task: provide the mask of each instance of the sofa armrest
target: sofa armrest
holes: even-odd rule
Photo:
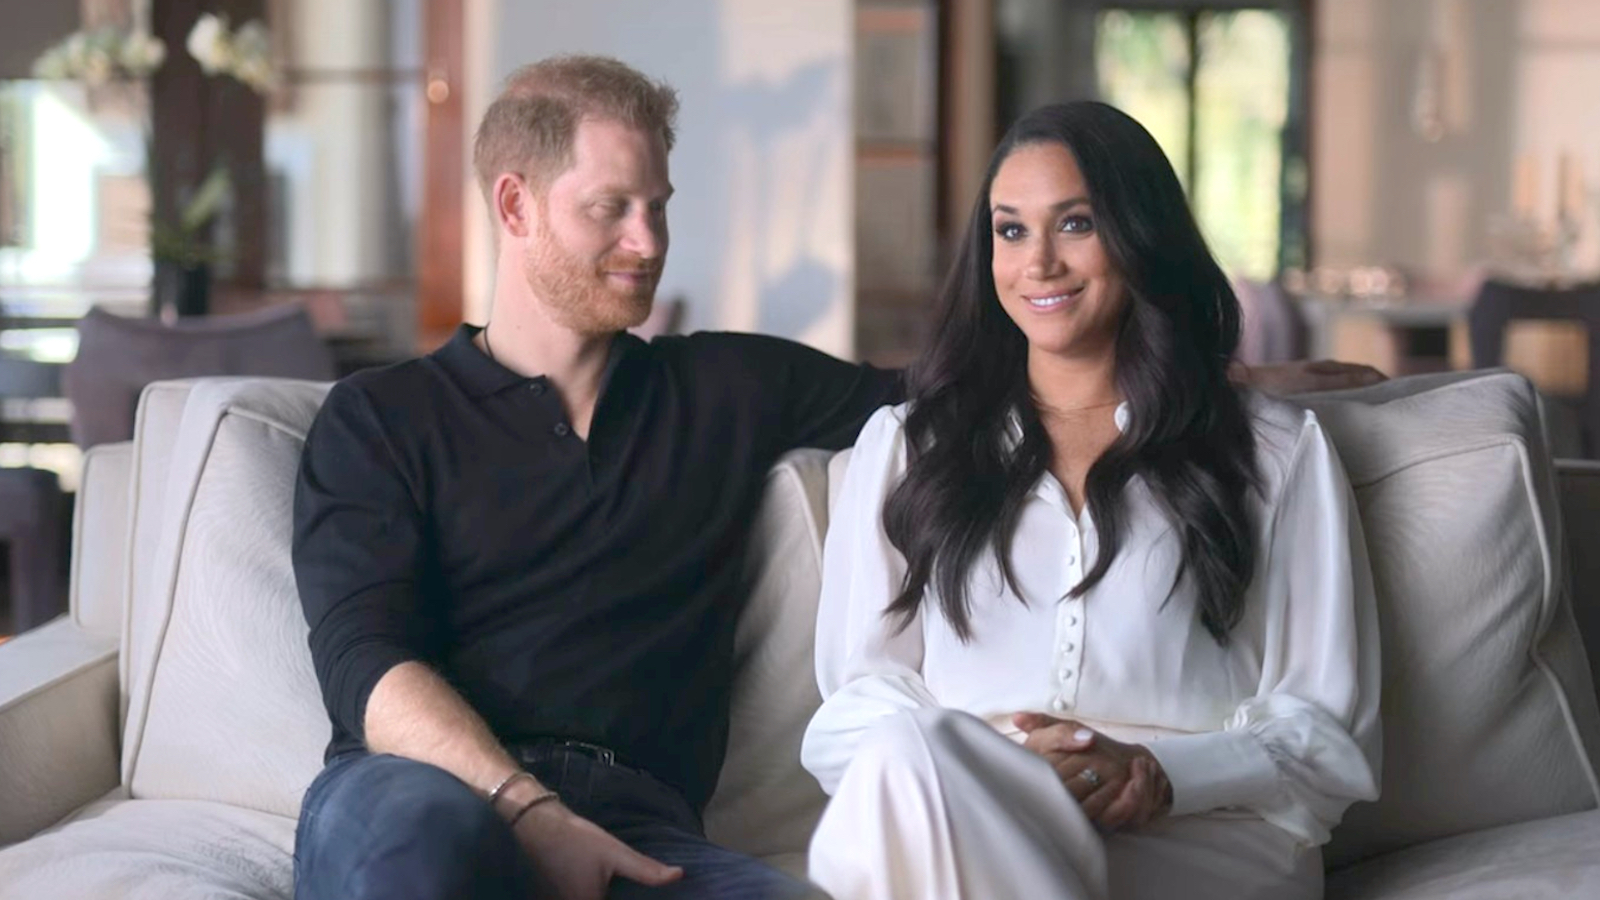
[[[0,644],[0,846],[25,839],[116,787],[119,782],[117,648],[114,638],[92,634],[65,617]]]

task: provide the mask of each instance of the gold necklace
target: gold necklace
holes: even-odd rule
[[[1119,400],[1113,400],[1102,403],[1088,405],[1067,409],[1057,409],[1045,407],[1045,411],[1057,415],[1061,415],[1097,409],[1120,404],[1125,401]]]

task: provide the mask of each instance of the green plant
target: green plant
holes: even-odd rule
[[[202,240],[204,230],[216,216],[231,191],[231,179],[225,166],[217,164],[183,205],[177,223],[167,223],[153,220],[151,228],[151,255],[153,260],[173,262],[185,269],[217,262],[221,254]]]

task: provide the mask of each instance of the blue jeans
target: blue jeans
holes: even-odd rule
[[[312,783],[304,799],[295,845],[295,896],[301,900],[380,898],[387,900],[466,898],[493,900],[534,897],[532,864],[500,817],[471,788],[440,768],[399,757],[356,752],[335,757]],[[753,858],[718,847],[707,840],[696,812],[677,792],[642,771],[604,763],[579,751],[542,743],[516,752],[527,769],[577,814],[588,818],[643,854],[684,869],[683,879],[667,887],[649,888],[618,878],[611,883],[610,898],[739,898],[755,900],[804,897],[809,886]]]

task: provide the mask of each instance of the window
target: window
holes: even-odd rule
[[[86,284],[108,292],[143,292],[149,280],[146,212],[149,200],[144,180],[144,149],[141,124],[146,102],[143,89],[133,85],[111,85],[92,91],[75,82],[16,80],[0,82],[0,253],[0,284],[10,288],[57,287]],[[8,301],[15,307],[32,295],[12,289]]]
[[[1265,9],[1156,11],[1116,9],[1103,11],[1097,20],[1095,54],[1100,95],[1141,121],[1162,145],[1189,194],[1200,226],[1225,269],[1235,275],[1268,280],[1285,264],[1303,265],[1304,234],[1285,234],[1285,193],[1304,194],[1304,161],[1286,154],[1285,131],[1289,121],[1292,50],[1291,24],[1285,12]]]
[[[1022,113],[1042,103],[1096,96],[1127,111],[1150,130],[1171,160],[1211,248],[1230,275],[1268,280],[1287,267],[1307,267],[1308,139],[1305,110],[1309,0],[1116,0],[1067,4],[1052,0],[996,0],[999,126],[1003,128]]]

